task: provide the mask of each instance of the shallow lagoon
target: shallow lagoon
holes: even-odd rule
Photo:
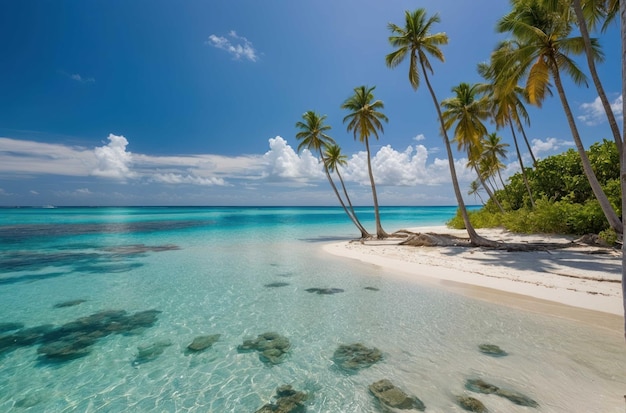
[[[621,334],[575,322],[508,308],[454,294],[430,285],[407,284],[374,267],[332,257],[319,251],[323,241],[357,236],[338,208],[70,208],[51,210],[3,210],[0,231],[0,323],[17,322],[28,328],[49,324],[56,328],[106,310],[123,310],[130,315],[149,310],[159,310],[155,324],[130,331],[99,336],[80,357],[57,360],[43,359],[38,343],[0,352],[0,411],[84,411],[253,412],[270,401],[278,386],[286,384],[310,394],[307,412],[374,412],[380,409],[367,387],[384,377],[425,403],[427,411],[462,412],[454,397],[464,394],[479,398],[492,412],[623,412],[626,387],[626,351]],[[387,229],[443,223],[455,209],[387,208],[382,220]],[[341,344],[359,343],[380,349],[384,358],[370,367],[353,372],[340,369],[333,363],[333,353]],[[237,351],[239,344],[266,332],[277,332],[291,342],[287,355],[279,364],[268,364],[255,352]],[[520,407],[497,395],[485,395],[465,390],[466,380],[479,377],[500,387],[518,391],[537,401],[538,408]],[[191,353],[186,348],[197,336],[219,334],[219,339],[203,352]],[[478,351],[479,344],[496,343],[509,354],[495,359]],[[158,350],[148,359],[136,362],[140,351],[156,344]],[[336,294],[318,294],[305,291],[312,288],[337,289]]]

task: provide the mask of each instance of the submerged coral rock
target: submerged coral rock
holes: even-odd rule
[[[483,403],[477,399],[469,396],[458,396],[457,399],[458,404],[465,410],[476,413],[487,413],[487,410]]]
[[[338,293],[344,292],[344,290],[339,288],[309,288],[304,291],[306,291],[310,293],[316,293],[322,295],[330,295]]]
[[[495,357],[503,357],[508,355],[508,353],[500,348],[499,346],[492,344],[480,344],[479,346],[479,350],[481,353]]]
[[[238,346],[238,351],[243,352],[256,350],[260,352],[259,357],[263,362],[271,364],[278,364],[282,362],[291,346],[289,340],[285,337],[273,332],[269,332],[259,335],[255,340],[245,339],[242,344]]]
[[[289,385],[282,385],[276,391],[275,402],[266,404],[256,411],[255,413],[299,413],[307,411],[304,403],[308,398],[307,393],[296,391]]]
[[[425,411],[425,404],[418,398],[409,396],[404,392],[398,388],[387,379],[384,379],[372,384],[368,387],[370,391],[379,401],[382,405],[388,408],[407,410],[416,409],[421,411]]]
[[[172,345],[172,342],[168,340],[164,340],[163,341],[159,341],[150,344],[138,346],[138,351],[137,355],[132,364],[135,366],[155,360],[159,356],[163,353],[166,348]]]
[[[5,323],[0,323],[0,333],[2,333],[23,328],[24,328],[24,324],[23,323],[15,322],[3,322]]]
[[[81,299],[74,299],[76,300],[71,300],[63,302],[58,303],[53,306],[55,308],[64,308],[69,307],[76,306],[85,302],[87,300]]]
[[[538,403],[534,400],[522,394],[515,391],[500,388],[494,385],[487,383],[480,379],[468,379],[466,383],[466,388],[470,391],[487,394],[494,394],[503,397],[520,406],[533,407],[539,407]]]
[[[346,370],[356,370],[369,367],[382,359],[382,354],[380,350],[376,348],[369,348],[360,343],[354,343],[356,344],[344,345],[340,345],[334,353],[333,358],[334,362],[340,367]]]
[[[290,284],[286,282],[272,282],[274,283],[265,284],[264,287],[269,288],[278,288],[283,287],[291,285]]]
[[[187,350],[191,352],[199,352],[211,347],[214,343],[218,341],[221,335],[219,334],[214,334],[212,335],[207,335],[195,337],[192,343],[187,346]]]

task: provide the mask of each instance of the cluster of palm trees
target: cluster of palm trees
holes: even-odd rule
[[[385,57],[388,68],[394,68],[409,58],[408,76],[411,87],[417,91],[423,78],[436,109],[447,154],[453,186],[459,209],[472,244],[486,247],[495,243],[479,236],[471,224],[458,182],[448,130],[454,130],[454,139],[459,149],[467,151],[470,167],[475,169],[480,183],[499,206],[486,181],[500,170],[505,148],[495,133],[488,134],[483,121],[491,120],[498,129],[509,127],[531,203],[533,199],[525,175],[526,171],[518,144],[517,132],[521,133],[532,157],[533,167],[536,162],[524,130],[529,121],[524,103],[540,106],[555,87],[565,113],[571,133],[582,162],[584,172],[610,226],[618,234],[623,234],[624,226],[596,178],[584,148],[563,84],[563,76],[569,76],[576,85],[587,85],[587,77],[572,56],[585,55],[589,72],[606,114],[620,157],[622,194],[626,193],[626,157],[623,139],[595,66],[604,58],[599,43],[588,34],[599,26],[603,31],[619,15],[621,23],[622,59],[622,96],[626,91],[626,2],[615,0],[510,0],[512,10],[497,22],[497,31],[511,35],[509,39],[500,43],[492,53],[490,61],[479,65],[478,71],[485,81],[477,85],[461,84],[453,88],[454,97],[439,102],[429,78],[434,72],[429,58],[445,61],[440,46],[449,43],[446,33],[431,33],[433,25],[440,22],[438,15],[428,16],[425,10],[406,11],[404,25],[389,24],[389,41],[394,50]],[[367,147],[368,167],[375,208],[377,238],[388,236],[380,224],[377,198],[370,160],[369,137],[383,131],[382,122],[388,120],[380,111],[384,103],[373,99],[372,89],[361,85],[341,107],[352,111],[343,120],[349,122],[348,129]],[[304,116],[305,122],[298,122],[300,146],[318,151],[329,180],[346,211],[360,228],[363,237],[370,237],[358,220],[350,203],[347,209],[330,178],[330,170],[338,172],[339,161],[331,162],[330,138],[322,133],[329,127],[317,125],[326,118],[308,111]],[[622,285],[626,312],[626,253],[623,253],[623,268]],[[622,214],[626,213],[626,197],[622,196]],[[345,198],[349,198],[342,181]],[[472,187],[479,188],[476,181]]]

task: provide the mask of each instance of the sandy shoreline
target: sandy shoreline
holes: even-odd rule
[[[328,244],[323,247],[326,252],[346,258],[354,259],[384,268],[398,277],[416,282],[434,283],[457,292],[498,303],[591,323],[619,331],[623,330],[621,286],[621,255],[619,251],[589,247],[579,247],[546,251],[516,252],[459,247],[421,247],[399,246],[397,240],[381,241],[372,240],[365,242],[343,242]],[[491,239],[517,243],[538,242],[549,242],[570,243],[574,238],[562,236],[529,235],[515,234],[499,229],[479,230],[479,234]],[[444,226],[409,228],[414,232],[429,232],[451,234],[467,238],[466,231],[450,229]]]

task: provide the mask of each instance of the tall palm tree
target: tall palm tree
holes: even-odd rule
[[[324,151],[326,166],[330,172],[335,172],[341,184],[350,211],[356,222],[361,229],[363,238],[364,232],[369,239],[371,236],[363,227],[359,220],[352,204],[343,179],[338,167],[347,165],[347,156],[342,153],[340,146],[336,144],[328,145]]]
[[[557,90],[569,124],[572,136],[582,161],[583,169],[593,191],[611,227],[618,233],[623,233],[623,227],[621,222],[598,181],[592,168],[581,139],[564,89],[561,76],[563,71],[568,74],[576,84],[586,84],[586,78],[569,54],[581,54],[584,50],[584,44],[581,37],[570,37],[572,29],[571,21],[561,12],[552,12],[542,4],[542,0],[517,0],[514,4],[514,10],[499,21],[497,27],[500,32],[511,32],[520,44],[519,48],[507,54],[509,61],[517,65],[513,77],[516,83],[523,73],[528,73],[526,88],[531,105],[544,100],[551,77]],[[595,58],[599,59],[602,55],[596,40],[592,38]],[[511,75],[511,71],[506,70],[504,74]]]
[[[484,176],[479,169],[479,162],[483,152],[482,143],[482,138],[488,133],[483,121],[489,117],[490,114],[486,99],[477,99],[477,85],[471,85],[467,83],[462,83],[452,88],[456,96],[443,100],[440,107],[444,108],[443,117],[445,129],[450,130],[455,124],[453,141],[456,141],[459,150],[465,150],[468,154],[468,165],[474,168],[481,183],[487,192],[489,196],[502,212],[505,211],[489,187],[484,182]]]
[[[307,111],[302,116],[304,120],[296,122],[296,127],[300,130],[296,135],[296,139],[300,141],[297,150],[299,152],[305,148],[312,152],[318,154],[322,162],[324,171],[327,178],[341,205],[346,213],[361,232],[362,239],[371,237],[354,216],[350,213],[341,197],[331,176],[324,156],[323,149],[335,143],[334,141],[326,132],[331,129],[331,126],[325,124],[326,115],[321,116],[313,111]]]
[[[583,40],[586,59],[590,74],[607,117],[608,122],[613,135],[616,146],[620,155],[622,150],[621,134],[614,114],[597,71],[596,66],[596,55],[589,32],[590,28],[592,31],[598,23],[607,16],[608,8],[615,7],[615,4],[609,5],[607,1],[589,0],[572,0],[571,3],[564,3],[560,0],[546,0],[547,7],[553,11],[559,11],[563,7],[571,7],[575,15],[576,22]]]
[[[351,112],[343,118],[343,123],[348,122],[347,130],[353,132],[354,138],[365,144],[367,155],[367,161],[369,177],[373,196],[377,238],[382,239],[388,237],[388,234],[384,231],[380,221],[380,215],[375,183],[371,163],[371,158],[369,142],[369,138],[372,134],[378,140],[378,131],[383,132],[383,126],[381,121],[387,122],[388,118],[380,110],[384,108],[384,103],[380,100],[374,100],[373,91],[376,87],[359,86],[354,89],[354,94],[345,101],[340,107]]]
[[[408,56],[410,60],[408,78],[413,89],[417,91],[420,81],[420,68],[437,112],[441,130],[448,157],[450,172],[456,198],[471,243],[475,245],[495,245],[497,244],[478,235],[472,225],[461,193],[457,176],[451,147],[439,103],[429,79],[428,73],[434,73],[427,55],[429,55],[443,62],[444,56],[439,46],[447,44],[449,39],[445,32],[430,34],[431,26],[440,21],[438,15],[427,17],[426,9],[420,8],[412,12],[405,11],[405,23],[404,27],[389,23],[388,28],[392,34],[389,38],[390,43],[396,50],[386,56],[386,63],[388,67],[395,68]]]

